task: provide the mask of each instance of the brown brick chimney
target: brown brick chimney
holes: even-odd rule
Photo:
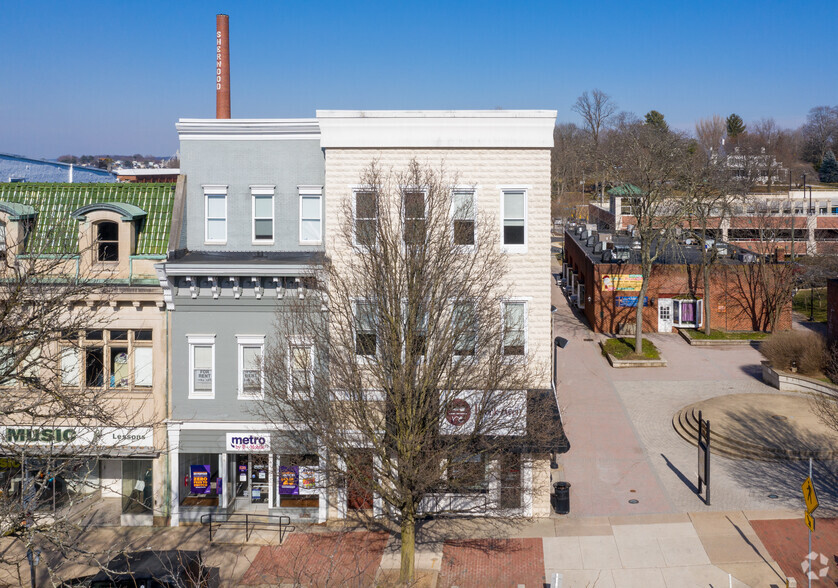
[[[229,16],[224,14],[216,14],[216,21],[217,31],[216,38],[217,63],[216,72],[216,119],[231,119],[230,80],[229,39]]]

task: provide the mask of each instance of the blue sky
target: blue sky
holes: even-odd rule
[[[835,12],[825,3],[763,1],[643,2],[578,1],[530,2],[401,2],[250,1],[228,2],[179,0],[135,2],[5,2],[2,10],[3,34],[0,38],[0,151],[51,158],[66,153],[135,153],[169,155],[177,150],[176,119],[183,117],[214,117],[215,13],[230,14],[232,113],[237,118],[312,117],[316,109],[439,109],[546,108],[558,110],[558,121],[579,121],[570,108],[581,91],[599,88],[611,95],[621,109],[643,114],[652,108],[663,112],[672,126],[690,130],[698,117],[736,112],[747,121],[773,116],[781,126],[798,126],[812,106],[838,103],[838,74],[823,59],[835,53]]]

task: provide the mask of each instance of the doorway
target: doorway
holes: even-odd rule
[[[373,475],[373,458],[371,452],[361,451],[352,456],[352,464],[348,466],[347,487],[347,506],[349,510],[369,510],[373,508],[373,494],[364,481],[371,480]]]
[[[235,511],[245,511],[254,512],[266,510],[269,500],[270,487],[268,454],[236,454],[235,487],[236,491],[235,502]]]
[[[673,325],[673,299],[658,299],[658,332],[663,333],[671,333]]]

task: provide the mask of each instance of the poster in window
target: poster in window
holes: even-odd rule
[[[299,494],[298,480],[299,480],[299,466],[280,466],[279,471],[279,494],[291,494],[295,495]]]
[[[239,464],[238,467],[239,481],[242,482],[247,482],[247,472],[248,468],[247,464]]]
[[[312,467],[301,467],[299,469],[298,486],[301,493],[309,493],[316,490],[316,470]]]
[[[212,369],[195,369],[195,383],[198,385],[212,385]]]
[[[210,494],[210,465],[190,465],[190,492],[193,494]]]

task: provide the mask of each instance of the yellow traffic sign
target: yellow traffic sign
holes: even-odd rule
[[[807,477],[803,483],[802,486],[804,500],[807,508],[807,512],[811,514],[813,512],[818,508],[819,504],[811,477]]]
[[[808,512],[805,512],[805,522],[810,531],[814,533],[815,531],[815,520],[813,516]]]

